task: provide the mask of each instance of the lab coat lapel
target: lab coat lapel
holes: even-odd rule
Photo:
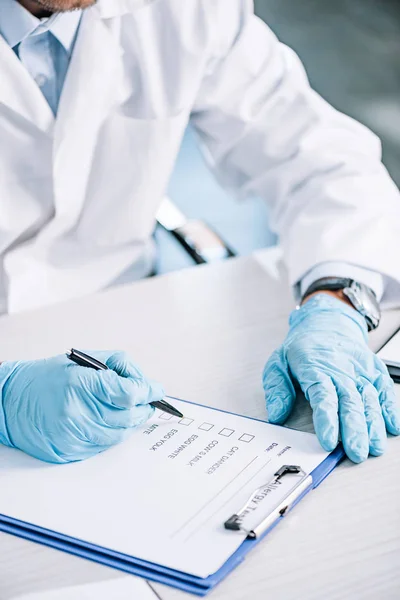
[[[55,127],[54,146],[54,194],[56,217],[54,224],[58,230],[68,228],[76,221],[85,198],[86,188],[91,169],[99,128],[118,101],[121,94],[121,83],[123,79],[122,50],[119,44],[118,35],[114,33],[112,20],[117,29],[119,22],[118,18],[104,22],[96,6],[84,12],[73,54],[60,102],[58,115]]]
[[[0,106],[2,104],[32,123],[38,128],[47,133],[51,133],[55,120],[51,108],[37,85],[29,73],[1,35],[0,38],[0,58],[1,72],[0,95]]]

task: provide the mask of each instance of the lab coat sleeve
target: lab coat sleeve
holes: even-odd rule
[[[379,273],[347,263],[333,262],[322,263],[311,269],[301,280],[295,288],[296,299],[300,300],[311,285],[319,279],[333,276],[343,278],[348,278],[364,284],[374,291],[378,301],[382,300],[384,289],[384,277]]]
[[[278,40],[269,28],[254,14],[252,1],[246,0],[204,0],[204,9],[208,12],[209,26],[213,32],[208,65],[193,111],[192,120],[200,138],[207,159],[222,184],[242,197],[254,194],[266,198],[270,211],[271,227],[279,235],[292,286],[297,284],[315,266],[331,262],[347,263],[381,274],[384,278],[386,304],[400,305],[400,194],[381,161],[381,145],[379,139],[364,126],[337,111],[311,89],[303,66],[296,54]]]

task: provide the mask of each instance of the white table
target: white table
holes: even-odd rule
[[[265,251],[247,258],[234,259],[212,267],[198,267],[108,291],[103,294],[34,312],[0,319],[0,355],[2,359],[31,358],[63,352],[69,347],[123,349],[128,350],[147,374],[162,381],[169,394],[255,417],[265,417],[261,375],[263,364],[270,353],[284,337],[288,314],[294,304],[276,251]],[[400,439],[391,439],[385,456],[356,466],[346,461],[257,547],[246,560],[211,596],[216,600],[264,600],[268,595],[277,600],[400,599]],[[44,591],[58,587],[110,580],[121,576],[119,572],[0,533],[0,600],[10,600],[23,593]],[[385,314],[382,326],[371,339],[372,348],[377,349],[400,324],[400,310]],[[305,403],[299,402],[290,424],[305,429],[311,429],[310,410]],[[153,585],[161,600],[188,600],[189,596],[168,587]]]

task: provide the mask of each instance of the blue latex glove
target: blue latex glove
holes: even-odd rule
[[[36,361],[5,362],[0,367],[0,443],[17,448],[39,459],[54,463],[77,461],[90,457],[126,439],[134,428],[147,420],[155,410],[148,403],[163,399],[164,393],[160,385],[146,380],[143,374],[123,352],[96,352],[91,354],[109,367],[109,371],[100,371],[76,365],[64,355]]]
[[[284,343],[271,357],[264,370],[263,378],[269,421],[273,423],[283,423],[290,414],[296,397],[294,383],[298,383],[312,407],[315,432],[324,450],[331,451],[337,446],[339,431],[347,456],[356,463],[366,460],[369,454],[376,456],[383,454],[387,443],[386,430],[393,435],[400,435],[400,411],[395,395],[393,383],[384,364],[368,347],[367,327],[364,318],[349,305],[329,295],[321,293],[311,298],[300,309],[293,311],[290,317],[290,330]]]

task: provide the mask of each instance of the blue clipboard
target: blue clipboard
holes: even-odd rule
[[[287,512],[277,517],[264,533],[255,539],[246,539],[219,570],[204,579],[137,558],[113,551],[105,548],[18,520],[0,514],[0,531],[7,533],[69,553],[146,579],[155,582],[163,584],[200,596],[205,596],[244,560],[253,547],[265,538],[268,534],[285,516]],[[312,484],[303,491],[290,506],[290,511],[311,490],[316,488],[332,471],[346,455],[340,444],[311,474]],[[246,417],[253,420],[260,420]]]

